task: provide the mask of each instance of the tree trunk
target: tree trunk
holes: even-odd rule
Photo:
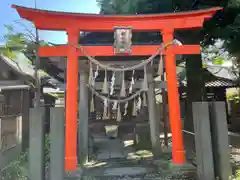
[[[205,82],[203,77],[203,73],[202,64],[201,55],[188,55],[186,59],[187,82],[187,102],[186,113],[186,117],[184,121],[184,128],[185,130],[193,132],[193,126],[192,107],[192,103],[198,101],[202,101],[206,99],[205,86]]]
[[[184,122],[184,129],[193,132],[193,128],[192,107],[192,102],[201,101],[206,99],[205,86],[205,82],[203,74],[202,61],[200,53],[199,55],[187,55],[185,56],[186,62],[186,66],[187,86],[186,90],[187,92],[187,97],[186,114]],[[201,30],[202,29],[196,29],[192,30],[176,31],[176,35],[181,41],[182,39],[184,44],[193,44],[199,45],[203,38],[203,34]]]

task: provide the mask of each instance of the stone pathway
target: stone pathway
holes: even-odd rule
[[[128,160],[126,155],[130,152],[126,149],[121,141],[117,139],[111,140],[105,137],[98,137],[94,139],[97,141],[98,147],[97,162],[95,163],[101,165],[99,166],[88,168],[82,171],[76,172],[75,177],[68,178],[65,180],[196,180],[196,172],[192,171],[184,173],[180,172],[168,173],[163,172],[163,171],[155,166],[152,161],[141,160],[136,161]],[[231,152],[231,157],[235,165],[240,165],[240,135],[235,133],[229,133],[229,141]],[[188,144],[191,144],[191,149],[194,144],[194,139],[191,135],[191,138],[186,138]]]
[[[125,158],[124,145],[119,139],[109,139],[109,138],[105,136],[106,137],[96,137],[94,138],[94,142],[98,148],[97,148],[98,150],[96,160],[99,161],[108,159],[113,158]]]
[[[106,137],[94,137],[94,140],[98,149],[95,163],[87,166],[87,168],[83,170],[81,180],[93,179],[96,180],[182,180],[180,179],[187,180],[195,180],[196,175],[195,172],[188,173],[187,176],[176,172],[171,175],[162,171],[160,172],[157,167],[153,162],[151,158],[147,160],[134,160],[128,159],[128,155],[131,151],[131,149],[124,147],[124,143],[117,139],[110,139]]]

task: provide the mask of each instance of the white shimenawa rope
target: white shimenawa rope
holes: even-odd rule
[[[107,100],[108,102],[119,103],[123,103],[131,100],[138,96],[143,92],[146,92],[143,90],[139,90],[130,96],[123,99],[112,99],[103,95],[96,90],[92,85],[88,84],[84,83],[86,82],[79,81],[79,83],[81,83],[85,85],[91,90],[93,94],[100,98],[101,100],[105,101]]]
[[[173,40],[173,41],[167,44],[162,44],[160,48],[151,56],[148,58],[144,60],[140,63],[130,67],[127,67],[117,68],[102,64],[97,60],[93,57],[87,54],[88,53],[84,50],[83,46],[79,45],[78,46],[74,45],[68,44],[69,45],[76,48],[81,50],[83,54],[87,57],[90,62],[96,65],[97,65],[97,70],[96,70],[93,75],[94,81],[90,84],[92,85],[84,83],[92,92],[95,95],[104,101],[113,102],[114,104],[119,103],[123,103],[131,100],[137,97],[137,96],[141,96],[139,95],[147,90],[145,89],[141,89],[136,92],[130,96],[123,99],[110,99],[110,98],[103,95],[96,90],[93,86],[94,86],[96,77],[98,76],[98,73],[99,67],[105,70],[105,71],[110,70],[108,71],[113,71],[114,74],[116,72],[133,71],[147,65],[149,63],[153,61],[155,57],[159,55],[161,56],[162,54],[161,52],[167,47],[171,45],[176,44],[176,40]],[[113,94],[113,90],[112,89],[114,87],[111,87],[111,92],[110,94]],[[112,81],[111,86],[115,85],[114,84]],[[55,45],[56,44],[50,43],[51,44]],[[113,80],[115,78],[114,76]],[[83,82],[79,82],[82,83],[83,83]]]
[[[171,43],[164,45],[163,43],[160,48],[151,56],[149,58],[142,61],[138,64],[130,67],[127,67],[117,68],[102,64],[97,60],[93,57],[87,54],[87,53],[82,46],[73,46],[76,48],[81,50],[83,54],[87,57],[90,62],[91,67],[93,62],[97,67],[97,70],[95,71],[93,79],[95,83],[95,79],[98,74],[98,71],[99,67],[104,69],[106,74],[107,69],[108,70],[113,71],[113,75],[111,85],[110,91],[110,95],[114,94],[113,93],[113,89],[115,77],[115,72],[133,71],[133,75],[135,70],[142,67],[147,65],[148,63],[152,62],[154,58],[160,54],[161,55],[162,55],[162,51],[167,47],[175,43],[175,41],[174,39]],[[110,99],[110,98],[103,95],[97,91],[94,87],[94,83],[90,83],[92,84],[86,84],[92,92],[95,95],[105,102],[105,101],[117,103],[125,103],[137,97],[137,96],[141,96],[139,95],[147,90],[142,88],[130,96],[122,99]],[[132,86],[132,81],[131,84]]]
[[[145,92],[145,91],[141,89],[141,90],[136,91],[135,93],[130,96],[123,99],[112,99],[103,95],[100,94],[102,93],[100,93],[91,86],[88,84],[86,85],[89,87],[93,94],[100,98],[100,99],[104,101],[106,98],[108,102],[123,103],[131,100],[138,96],[143,92]]]
[[[103,69],[116,72],[130,71],[138,69],[151,62],[157,56],[167,47],[176,43],[176,40],[173,40],[173,41],[165,45],[163,43],[161,46],[152,56],[144,60],[140,63],[136,65],[129,67],[127,67],[117,68],[102,64],[97,60],[93,57],[87,54],[88,53],[84,50],[83,46],[77,45],[79,46],[73,45],[73,47],[74,47],[81,50],[82,53],[87,57],[90,62],[94,64]]]

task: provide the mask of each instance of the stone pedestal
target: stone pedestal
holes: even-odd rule
[[[80,165],[82,165],[88,161],[88,126],[89,114],[88,93],[88,89],[86,85],[88,80],[88,75],[86,72],[82,71],[80,71],[79,93],[79,107],[78,109],[79,113],[78,132],[78,149]]]
[[[215,178],[214,168],[213,155],[212,144],[211,131],[210,122],[209,111],[208,102],[194,102],[193,105],[193,113],[194,127],[195,137],[196,155],[196,159],[198,167],[198,178],[202,180],[214,180]]]
[[[148,104],[149,120],[150,130],[152,149],[153,155],[156,160],[159,156],[161,152],[160,140],[159,136],[160,132],[159,128],[160,124],[160,120],[158,119],[156,105],[155,90],[155,86],[153,76],[151,71],[150,69],[147,75],[148,85]]]
[[[43,180],[44,178],[45,173],[44,162],[44,138],[44,109],[42,108],[32,108],[31,107],[30,112],[29,139],[30,137],[29,144],[29,176],[31,180]]]

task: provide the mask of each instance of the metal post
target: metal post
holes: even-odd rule
[[[228,180],[231,175],[231,169],[230,158],[229,149],[228,132],[227,121],[225,103],[223,102],[213,102],[210,107],[211,119],[211,124],[213,148],[214,159],[215,169],[216,176],[217,176],[222,180]]]
[[[79,93],[79,113],[78,134],[79,138],[78,136],[79,143],[78,141],[80,160],[80,164],[82,165],[88,161],[88,125],[89,111],[88,106],[89,108],[88,101],[88,89],[86,86],[88,78],[88,74],[85,72],[81,71],[80,74]]]
[[[208,102],[194,102],[193,105],[193,116],[194,126],[195,138],[196,160],[198,167],[198,178],[202,180],[214,180],[215,178],[214,169],[213,158],[212,145],[210,127],[209,110],[208,106]]]
[[[50,148],[50,179],[53,180],[64,180],[64,145],[65,141],[64,137],[65,137],[64,129],[65,119],[64,112],[64,108],[60,107],[53,107],[51,108],[50,109],[50,143],[51,141]]]
[[[151,72],[150,71],[147,75],[148,83],[148,106],[149,116],[150,130],[151,138],[153,153],[154,158],[158,158],[161,152],[160,139],[159,124],[157,118],[156,103],[154,81],[153,76]]]
[[[43,108],[31,108],[30,111],[30,119],[29,124],[30,122],[29,129],[30,134],[29,147],[29,174],[30,180],[45,180],[44,156],[44,110]]]

